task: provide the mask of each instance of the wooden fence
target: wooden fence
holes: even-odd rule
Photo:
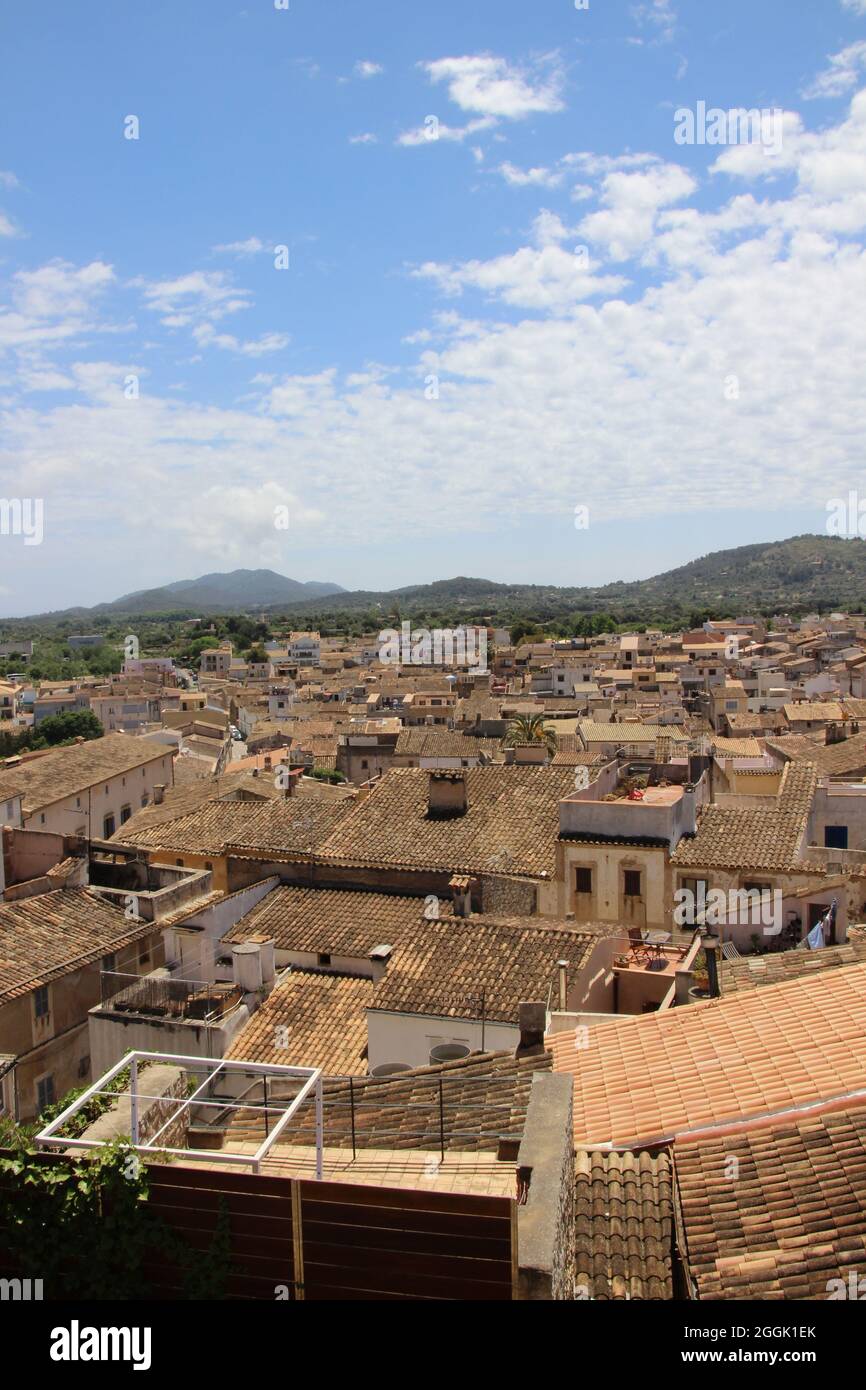
[[[517,1206],[513,1199],[252,1175],[235,1171],[148,1164],[147,1219],[165,1225],[181,1238],[186,1249],[213,1260],[221,1216],[228,1232],[228,1256],[224,1296],[229,1299],[286,1300],[509,1300],[516,1296],[517,1252]],[[186,1298],[183,1273],[160,1255],[158,1238],[144,1264],[150,1296],[157,1299]],[[0,1278],[21,1275],[6,1259],[0,1232]],[[64,1156],[45,1155],[45,1163],[66,1163]]]

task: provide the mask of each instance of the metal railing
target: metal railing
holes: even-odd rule
[[[473,1087],[491,1088],[489,1077],[431,1077],[426,1088],[430,1094],[421,1097],[416,1076],[408,1082],[403,1073],[387,1077],[366,1076],[331,1078],[322,1096],[321,1107],[325,1146],[351,1147],[354,1159],[359,1149],[389,1147],[412,1149],[438,1149],[443,1162],[448,1148],[498,1148],[502,1141],[517,1141],[522,1133],[522,1104],[517,1091],[503,1100],[475,1099],[472,1094]],[[261,1126],[266,1137],[270,1134],[275,1117],[281,1129],[286,1109],[292,1107],[296,1119],[291,1133],[284,1136],[283,1143],[304,1144],[303,1130],[313,1125],[303,1113],[303,1106],[295,1107],[296,1096],[280,1096],[280,1080],[263,1077],[252,1082],[211,1121],[214,1127],[223,1126],[227,1112],[237,1112],[237,1121],[243,1129]],[[384,1117],[375,1127],[370,1125],[370,1111]],[[414,1088],[410,1097],[395,1094],[409,1084]],[[371,1136],[366,1144],[358,1141],[365,1135]]]
[[[136,975],[113,971],[101,971],[101,1004],[114,1010],[158,1017],[193,1018],[208,1022],[222,1017],[239,1002],[243,991],[233,984],[182,979],[169,975]]]

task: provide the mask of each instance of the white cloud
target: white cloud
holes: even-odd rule
[[[640,252],[652,239],[660,209],[688,197],[696,188],[695,180],[684,168],[668,163],[635,173],[616,172],[605,175],[601,197],[603,209],[585,216],[578,229],[592,243],[601,246],[613,261],[622,261]]]
[[[374,133],[365,132],[349,138],[349,143],[355,145],[360,144],[362,145],[378,143],[378,138]]]
[[[866,40],[858,40],[837,53],[829,56],[827,67],[819,73],[803,94],[807,98],[830,98],[844,95],[857,85],[860,72],[866,68]]]
[[[469,136],[492,127],[496,124],[494,118],[481,118],[468,122],[464,127],[452,127],[432,116],[429,123],[402,133],[398,138],[397,143],[403,146],[413,146],[434,145],[440,141],[461,143]]]
[[[246,291],[238,291],[221,272],[194,271],[174,279],[156,282],[143,282],[145,300],[149,308],[163,316],[162,321],[168,327],[181,327],[193,323],[198,317],[206,315],[211,320],[249,307],[250,297]],[[143,283],[135,280],[134,285]]]
[[[466,289],[476,289],[511,306],[557,314],[571,312],[581,302],[595,295],[618,292],[628,282],[620,276],[596,276],[583,259],[583,248],[577,248],[577,253],[562,248],[555,240],[542,237],[540,246],[523,247],[511,254],[501,256],[489,261],[471,261],[456,265],[428,262],[412,271],[415,276],[434,280],[447,295],[459,295]],[[536,223],[535,234],[540,233]]]
[[[0,236],[13,237],[17,235],[17,231],[12,221],[0,209]]]
[[[219,244],[213,247],[214,252],[219,253],[231,254],[240,257],[247,257],[256,255],[268,249],[265,243],[259,238],[254,235],[245,240],[224,244]]]
[[[252,357],[257,357],[280,351],[286,347],[290,340],[288,335],[276,332],[270,332],[262,335],[259,339],[244,341],[230,334],[216,332],[211,324],[207,323],[196,326],[192,331],[192,335],[197,344],[203,347],[210,346]]]
[[[0,187],[12,190],[20,186],[18,178],[13,172],[0,170]]]
[[[602,155],[586,151],[567,154],[561,158],[560,163],[590,177],[597,177],[616,171],[637,169],[662,162],[658,155],[646,152],[636,153],[627,153],[617,156]]]
[[[354,67],[355,74],[363,79],[367,79],[381,74],[384,70],[382,65],[372,61],[366,60],[359,60]]]
[[[632,11],[633,16],[640,26],[655,30],[658,42],[666,42],[672,39],[676,30],[677,16],[673,8],[672,0],[644,0],[644,2],[633,6]]]
[[[489,55],[477,55],[442,59],[422,64],[432,83],[447,82],[449,98],[462,110],[496,118],[520,119],[532,114],[554,112],[563,109],[561,73],[554,62],[549,61],[537,76],[524,69],[510,65],[505,59]]]
[[[358,362],[348,375],[329,367],[302,375],[262,373],[251,400],[210,406],[149,385],[135,403],[124,400],[119,364],[51,362],[50,347],[66,338],[21,337],[25,351],[20,396],[4,381],[4,430],[0,453],[6,491],[44,497],[66,539],[47,535],[40,562],[55,554],[63,576],[84,570],[95,555],[109,577],[146,535],[156,564],[176,575],[178,542],[213,560],[289,568],[306,531],[358,548],[386,536],[423,540],[439,531],[506,531],[517,519],[543,517],[567,529],[577,503],[589,506],[593,523],[717,511],[722,531],[725,509],[814,508],[814,530],[824,528],[826,500],[859,485],[866,420],[861,364],[866,354],[866,318],[861,311],[866,255],[866,93],[858,93],[844,119],[822,131],[787,122],[780,167],[753,147],[725,148],[699,201],[687,172],[656,160],[626,167],[593,166],[604,181],[589,266],[580,263],[561,216],[545,210],[502,256],[422,265],[415,272],[432,290],[459,297],[416,328],[417,372],[401,378]],[[17,314],[20,332],[81,333],[114,285],[112,270],[53,265],[12,279],[0,334]],[[181,280],[161,282],[158,312],[188,313]],[[75,382],[76,397],[34,408],[34,390],[64,389],[52,372]],[[304,521],[275,541],[273,508],[281,504]],[[254,356],[236,339],[244,390]],[[433,372],[440,380],[439,400],[425,399],[424,379]],[[599,257],[627,251],[634,260],[611,270]],[[831,325],[816,350],[816,325]],[[731,377],[737,379],[738,397],[725,396]],[[100,545],[93,546],[94,516],[99,518]],[[454,312],[476,294],[466,317]],[[222,281],[215,301],[234,291]]]
[[[540,166],[524,170],[507,161],[499,165],[499,172],[509,185],[521,187],[527,186],[556,187],[562,183],[563,174],[545,167]]]
[[[866,0],[842,0],[843,8],[847,9],[859,15],[866,15]]]

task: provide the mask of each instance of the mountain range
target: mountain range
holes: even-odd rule
[[[754,609],[765,613],[787,609],[842,607],[862,611],[866,608],[866,542],[823,535],[804,535],[781,541],[756,544],[717,551],[649,579],[580,587],[504,583],[464,576],[386,591],[346,590],[334,583],[294,580],[267,569],[219,572],[130,593],[91,608],[77,608],[36,616],[54,621],[155,613],[188,616],[211,613],[265,612],[310,622],[317,616],[369,613],[384,619],[419,615],[503,619],[526,615],[544,621],[569,612],[625,614],[628,622],[641,615],[685,614],[701,610],[732,616]]]

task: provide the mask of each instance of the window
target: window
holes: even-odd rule
[[[146,939],[139,942],[139,965],[144,966],[150,962],[150,948],[149,943]]]
[[[178,858],[175,862],[176,862],[176,866],[180,867],[184,867],[184,862],[182,858]]]
[[[330,953],[319,953],[317,958],[319,967],[331,966],[331,957]]]
[[[213,863],[206,860],[205,865],[205,869],[209,871],[213,871]]]
[[[112,972],[116,970],[116,956],[114,952],[110,952],[102,957],[101,967],[103,971]]]
[[[47,1019],[50,1011],[48,986],[41,986],[34,991],[34,1013],[37,1020]]]
[[[131,816],[131,806],[127,804],[121,808],[120,817],[120,822],[122,824],[129,820]]]
[[[47,1107],[53,1104],[55,1100],[55,1093],[53,1076],[49,1075],[42,1078],[37,1081],[37,1108],[40,1113]]]
[[[114,834],[116,826],[114,814],[109,814],[104,817],[103,824],[103,838],[108,839]]]
[[[592,869],[584,867],[578,867],[575,871],[575,892],[587,894],[592,893]]]
[[[635,870],[624,870],[624,897],[641,897],[641,871]]]
[[[76,797],[76,809],[80,809],[81,805],[81,801],[80,797]]]
[[[45,813],[41,813],[40,818],[40,822],[41,824],[45,824],[45,822],[46,818]]]
[[[79,1059],[77,1073],[79,1079],[83,1079],[88,1076],[90,1068],[90,1055],[86,1055]]]
[[[826,825],[824,833],[824,839],[825,847],[843,850],[848,849],[848,827],[844,825]]]

